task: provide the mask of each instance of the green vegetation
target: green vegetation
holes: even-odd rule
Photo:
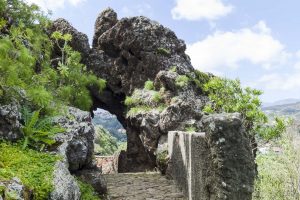
[[[191,77],[189,78],[193,81],[191,82],[194,82],[196,86],[202,90],[203,90],[204,85],[209,82],[210,78],[209,75],[198,70],[194,70],[195,78],[191,78]]]
[[[95,145],[94,150],[96,154],[105,155],[112,155],[118,150],[119,146],[116,138],[112,136],[109,132],[102,127],[100,126],[96,126],[95,142],[94,140]]]
[[[173,66],[168,70],[172,72],[177,72],[177,66]]]
[[[24,150],[20,144],[12,144],[1,142],[0,145],[0,180],[9,180],[14,177],[18,177],[26,187],[33,191],[34,197],[35,200],[46,199],[53,188],[52,183],[54,167],[55,163],[59,158],[56,156],[51,155],[47,153],[43,153],[29,149]]]
[[[293,127],[293,130],[289,130],[289,132],[285,132],[279,139],[272,141],[271,145],[279,150],[279,152],[276,152],[270,148],[270,151],[264,154],[259,154],[256,159],[258,167],[258,177],[256,181],[255,187],[255,191],[253,195],[253,200],[267,200],[271,199],[275,200],[290,199],[300,199],[300,193],[299,189],[300,185],[300,174],[299,170],[300,160],[300,148],[295,142],[297,131],[296,127]]]
[[[184,75],[180,75],[176,78],[175,83],[178,87],[182,88],[187,86],[190,80],[188,76]]]
[[[40,114],[40,110],[36,111],[35,110],[32,114],[27,108],[23,108],[22,111],[22,117],[24,122],[23,126],[21,130],[22,130],[24,136],[23,149],[24,149],[29,145],[35,148],[39,148],[41,151],[44,147],[46,143],[46,145],[51,145],[55,143],[54,137],[56,133],[62,132],[65,130],[57,126],[54,126],[52,122],[52,118],[50,117],[45,118],[41,119],[39,118]]]
[[[0,45],[0,103],[4,104],[16,100],[22,100],[34,110],[42,109],[43,113],[51,114],[60,111],[60,105],[72,105],[84,110],[89,110],[92,102],[88,89],[88,87],[93,86],[98,87],[100,92],[105,86],[105,81],[96,77],[86,70],[86,67],[80,63],[81,58],[80,53],[73,50],[68,44],[72,39],[71,35],[67,34],[63,35],[57,32],[52,34],[53,43],[44,30],[49,26],[50,22],[39,10],[38,6],[29,6],[19,0],[6,1],[0,0],[0,20],[1,24]],[[54,45],[58,45],[62,53],[61,61],[59,63],[57,69],[51,65],[50,59],[51,49]],[[6,16],[11,17],[14,23],[9,25]],[[59,46],[60,42],[63,42],[63,46]]]
[[[127,96],[124,102],[125,105],[129,107],[140,103],[141,101],[141,100],[137,98],[130,96],[132,97]]]
[[[204,108],[204,111],[209,113],[218,112],[216,113],[223,112],[232,113],[237,112],[241,113],[244,120],[244,124],[246,128],[251,134],[255,135],[262,126],[267,123],[267,117],[262,111],[260,107],[261,103],[259,97],[262,93],[261,91],[247,87],[248,88],[242,88],[239,80],[232,80],[223,78],[219,78],[212,78],[209,82],[204,85],[204,91],[208,93],[212,104],[208,105]]]
[[[154,89],[154,85],[153,81],[148,80],[148,81],[145,82],[144,89],[149,90],[154,90],[155,88]]]
[[[160,47],[160,48],[157,49],[157,53],[165,56],[169,56],[171,53],[172,52],[168,49]]]
[[[85,183],[78,178],[77,181],[78,184],[80,189],[81,194],[81,198],[79,199],[84,200],[101,200],[100,198],[95,191],[93,187],[89,184]]]
[[[154,85],[152,81],[146,81],[145,84],[144,90],[145,91],[136,89],[133,93],[132,96],[127,96],[124,102],[128,109],[127,116],[132,116],[138,113],[144,113],[148,112],[152,110],[156,110],[160,112],[166,108],[167,106],[164,101],[163,94],[164,96],[165,88],[163,87],[159,88],[159,92],[154,90]],[[142,94],[143,91],[145,93],[149,96],[145,98]]]
[[[160,92],[156,92],[152,95],[152,99],[151,100],[156,103],[159,103],[163,101],[163,99]]]
[[[197,127],[196,127],[192,125],[188,125],[190,126],[186,126],[185,129],[186,132],[192,132],[190,133],[195,132],[197,131]]]

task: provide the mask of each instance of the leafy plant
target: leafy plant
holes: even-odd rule
[[[23,122],[24,127],[21,129],[23,133],[24,136],[23,149],[26,149],[28,145],[35,147],[41,146],[40,147],[40,149],[43,149],[45,145],[51,145],[55,143],[54,137],[56,133],[62,132],[65,130],[57,126],[53,126],[53,124],[52,119],[48,117],[42,119],[38,118],[40,117],[40,110],[32,112],[32,114],[27,108],[23,108],[22,111],[22,116],[24,123]]]
[[[203,88],[205,92],[207,92],[210,99],[212,103],[205,106],[204,111],[209,113],[216,112],[218,113],[223,112],[232,113],[237,112],[241,113],[246,130],[249,130],[253,135],[257,134],[258,129],[268,121],[267,116],[262,112],[261,107],[261,102],[259,97],[262,93],[261,91],[247,87],[245,88],[242,87],[239,80],[233,80],[222,78],[215,77],[205,84]]]
[[[144,89],[149,90],[154,90],[154,85],[153,81],[148,80],[148,81],[145,82]]]
[[[196,132],[197,130],[197,128],[195,126],[191,125],[185,127],[185,131],[192,133],[192,132]]]
[[[186,87],[188,85],[190,78],[185,75],[180,75],[176,78],[175,83],[176,85],[181,88]]]

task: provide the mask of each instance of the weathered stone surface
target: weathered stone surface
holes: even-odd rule
[[[20,111],[19,113],[20,107],[16,104],[12,104],[10,105],[6,105],[0,106],[0,139],[2,139],[10,141],[16,141],[22,137],[23,136],[20,129],[21,127],[20,121],[21,117]]]
[[[168,180],[163,176],[160,175],[160,173],[137,173],[135,174],[113,174],[105,175],[108,185],[108,193],[109,199],[114,200],[145,200],[149,199],[154,200],[183,200],[187,199],[184,196],[176,186],[172,180]]]
[[[63,157],[68,165],[69,171],[74,171],[79,170],[92,164],[92,160],[94,145],[93,143],[95,130],[91,122],[91,118],[90,113],[86,112],[80,110],[75,108],[69,107],[67,116],[58,117],[55,121],[57,123],[62,127],[66,129],[66,133],[61,133],[56,135],[55,140],[60,144],[57,148],[58,153]]]
[[[71,175],[68,169],[68,167],[66,163],[61,161],[58,161],[55,166],[53,183],[54,189],[50,195],[50,200],[79,200],[81,195],[80,190],[75,178]]]
[[[100,171],[96,169],[88,169],[86,170],[81,170],[77,172],[76,171],[76,176],[78,176],[82,181],[91,185],[99,195],[102,195],[106,193],[107,191],[107,184],[105,179],[103,175],[101,175],[101,171]]]
[[[254,159],[245,131],[242,124],[241,116],[238,114],[217,114],[204,117],[203,121],[205,129],[205,133],[174,132],[169,132],[169,147],[170,165],[167,173],[171,175],[191,200],[227,199],[238,200],[243,199],[248,200],[252,199],[253,184],[256,173]]]
[[[237,200],[241,199],[250,200],[252,196],[254,181],[256,174],[255,160],[251,146],[249,136],[242,125],[242,120],[241,115],[236,113],[237,114],[218,114],[205,117],[203,121],[204,126],[210,148],[210,155],[213,159],[212,168],[212,175],[214,178],[210,184],[209,182],[210,199],[228,199]]]
[[[67,20],[60,18],[54,21],[49,29],[49,34],[50,36],[53,32],[58,31],[64,34],[71,34],[72,36],[72,40],[70,43],[74,50],[79,51],[82,55],[82,59],[84,63],[89,53],[90,49],[90,48],[87,35],[80,32],[75,29]],[[61,50],[56,46],[54,46],[54,50],[52,53],[52,58],[62,57],[61,56]]]
[[[8,199],[21,200],[27,200],[32,199],[32,192],[25,187],[19,179],[15,177],[11,180],[7,181],[0,181],[0,199],[4,199],[4,200]]]
[[[98,45],[98,40],[101,35],[106,31],[108,30],[117,23],[118,19],[117,18],[117,13],[113,10],[110,8],[108,8],[106,9],[100,13],[96,20],[95,25],[95,31],[93,41],[93,47],[97,47]]]

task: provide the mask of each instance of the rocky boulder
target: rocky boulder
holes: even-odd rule
[[[60,161],[58,161],[55,166],[53,183],[54,189],[50,195],[50,200],[71,200],[69,199],[76,200],[80,200],[81,192],[80,194],[80,189],[75,178],[70,173],[68,169],[68,165],[64,162]]]
[[[91,165],[93,160],[92,155],[93,157],[94,142],[93,144],[95,130],[91,122],[91,116],[89,112],[82,111],[73,107],[69,107],[66,116],[59,117],[54,121],[62,127],[66,129],[66,133],[61,133],[56,135],[55,139],[59,145],[57,149],[58,154],[62,156],[67,164],[69,169],[71,172],[76,171],[82,169]]]
[[[0,139],[11,141],[17,141],[17,140],[22,138],[23,136],[20,129],[21,127],[21,122],[20,124],[21,116],[20,111],[19,113],[20,107],[16,104],[9,104],[11,105],[6,105],[0,106]]]
[[[32,199],[32,191],[30,191],[28,187],[27,189],[18,178],[13,178],[12,180],[6,181],[0,181],[0,199],[7,200],[11,199],[18,200],[27,200]]]

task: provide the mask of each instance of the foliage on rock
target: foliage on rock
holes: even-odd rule
[[[46,145],[51,145],[55,143],[54,137],[56,133],[62,132],[65,130],[59,126],[55,126],[54,127],[53,122],[51,117],[40,118],[40,110],[32,112],[30,112],[27,108],[23,108],[22,111],[22,118],[24,123],[22,128],[23,136],[24,136],[23,149],[26,149],[27,146],[32,146],[30,147],[39,148],[41,151],[45,146]]]
[[[21,144],[10,144],[2,142],[0,144],[0,180],[9,180],[15,177],[20,178],[23,184],[31,190],[33,191],[34,200],[47,199],[49,195],[53,188],[52,181],[55,162],[59,159],[58,157],[45,153],[38,152],[30,149],[23,149]]]
[[[51,49],[54,44],[50,39],[45,30],[49,26],[50,22],[46,16],[41,12],[37,6],[30,6],[19,0],[6,1],[0,0],[0,19],[1,23],[0,30],[0,103],[7,103],[13,101],[22,101],[34,108],[36,110],[43,109],[43,112],[52,113],[55,111],[59,112],[60,105],[72,105],[88,111],[91,107],[92,101],[87,87],[97,86],[100,91],[105,87],[105,81],[96,77],[86,70],[84,66],[80,62],[81,58],[80,53],[73,50],[67,43],[73,38],[68,34],[64,35],[57,32],[53,35],[55,45],[58,40],[64,40],[64,44],[61,48],[63,55],[60,63],[57,69],[51,65],[50,59]]]
[[[92,186],[82,181],[78,178],[77,181],[78,184],[80,189],[81,195],[81,196],[80,200],[101,200]]]
[[[258,135],[267,140],[281,136],[280,135],[284,129],[284,121],[277,117],[275,126],[271,126],[267,127],[265,126],[268,121],[268,119],[264,112],[261,109],[261,102],[259,97],[262,93],[260,90],[252,89],[249,87],[243,88],[241,85],[239,80],[232,80],[223,78],[215,77],[216,78],[211,78],[209,82],[204,85],[204,91],[208,93],[211,103],[205,106],[204,111],[208,113],[212,113],[216,112],[220,113],[223,112],[232,113],[237,112],[241,113],[244,121],[245,128],[253,135]]]

